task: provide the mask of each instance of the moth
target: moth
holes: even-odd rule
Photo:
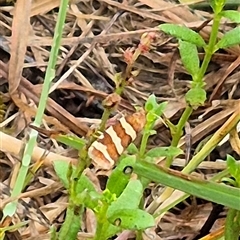
[[[94,165],[99,168],[108,170],[112,168],[115,164],[119,157],[129,145],[129,144],[135,140],[138,134],[143,128],[146,122],[146,115],[143,109],[133,114],[125,116],[127,117],[122,117],[113,125],[107,128],[99,137],[96,141],[92,143],[88,150],[88,154]]]

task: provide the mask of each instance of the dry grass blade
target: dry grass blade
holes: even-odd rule
[[[209,99],[209,101],[210,103],[211,101],[217,97],[215,95],[219,92],[221,92],[220,89],[225,80],[226,80],[227,76],[233,72],[240,64],[240,55],[234,62],[230,64],[230,65],[226,70],[226,72],[221,78],[218,82],[217,86],[216,86]]]
[[[76,165],[77,160],[73,158],[67,157],[50,152],[49,152],[44,149],[35,146],[32,158],[33,161],[39,161],[39,159],[43,159],[43,164],[47,166],[52,166],[53,162],[56,160],[61,160],[69,162],[71,162]],[[24,142],[23,142],[0,131],[0,140],[1,138],[0,151],[3,152],[12,154],[15,156],[20,156],[24,146]],[[11,143],[13,144],[8,144]]]
[[[135,112],[134,104],[143,106],[148,96],[154,92],[158,102],[169,101],[163,118],[176,124],[186,106],[185,95],[191,85],[191,79],[180,59],[177,40],[158,31],[161,23],[173,23],[186,26],[198,32],[208,42],[212,27],[212,13],[199,8],[188,7],[186,1],[176,4],[177,1],[159,0],[129,0],[119,1],[111,0],[81,1],[70,1],[56,69],[56,76],[51,87],[51,93],[41,129],[45,128],[51,131],[60,131],[71,135],[86,136],[92,125],[96,126],[99,124],[103,109],[101,102],[114,90],[115,73],[123,72],[126,66],[123,54],[128,49],[136,49],[142,34],[152,32],[157,35],[149,51],[141,55],[134,65],[134,76],[130,85],[125,88],[119,104],[110,121],[119,115]],[[49,51],[52,44],[60,0],[18,0],[16,1],[1,1],[0,12],[0,114],[3,120],[0,124],[0,183],[14,184],[20,164],[20,159],[29,130],[29,124],[35,116],[49,59]],[[192,114],[188,122],[191,130],[189,133],[184,132],[178,146],[188,150],[190,161],[214,133],[223,126],[239,105],[240,91],[239,45],[215,53],[204,77],[206,93],[210,98],[207,103]],[[53,161],[60,160],[77,164],[77,151],[56,142],[46,136],[40,135],[32,157],[33,166],[43,161],[43,167],[36,171],[33,180],[25,191],[19,197],[30,197],[42,211],[51,223],[62,226],[68,201],[65,190],[58,189],[58,179],[52,168]],[[151,235],[156,239],[194,239],[194,234],[200,230],[212,210],[212,203],[190,198],[186,202],[182,202],[176,209],[169,210],[161,219],[156,219],[156,226],[145,233],[143,239],[149,239]],[[204,178],[209,179],[218,172],[226,169],[226,153],[236,156],[239,151],[239,129],[234,129],[197,168],[197,172]],[[148,148],[167,146],[171,143],[171,134],[161,118],[155,126],[157,134],[151,137]],[[172,200],[181,196],[183,192],[175,191],[169,201],[160,205],[161,187],[151,183],[148,189],[149,195],[143,198],[145,206],[150,206],[155,202],[155,209],[161,209]],[[15,233],[9,232],[8,239],[50,239],[50,234],[38,227],[36,231],[25,232],[21,229]],[[93,215],[87,211],[82,223],[87,233],[79,232],[78,239],[93,237],[96,225]],[[100,192],[111,172],[90,170],[92,177],[88,176]],[[234,28],[234,24],[225,19],[220,24],[219,39],[228,31]],[[186,166],[186,158],[180,154],[174,161],[172,166],[179,171]],[[134,238],[134,231],[124,231],[116,239]],[[205,52],[199,49],[200,62],[204,59]],[[12,200],[9,196],[2,199],[5,203]],[[156,159],[156,164],[164,164],[161,158]],[[50,186],[56,186],[59,191],[54,191]],[[2,101],[7,109],[1,109]],[[28,207],[23,206],[23,210],[27,213]]]
[[[36,0],[34,1],[33,1],[31,10],[31,14],[30,16],[40,15],[50,11],[51,10],[59,6],[60,2],[60,0]]]
[[[9,91],[11,95],[16,91],[19,85],[21,78],[25,55],[27,46],[29,29],[30,27],[30,20],[31,0],[18,0],[16,3],[15,8],[12,27],[11,48],[11,57],[9,63]]]

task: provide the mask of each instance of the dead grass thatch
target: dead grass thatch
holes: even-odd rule
[[[125,88],[118,111],[133,112],[133,103],[142,106],[150,93],[154,93],[160,101],[170,102],[164,116],[176,123],[185,107],[184,95],[190,87],[190,79],[179,58],[176,41],[157,30],[160,23],[173,23],[185,25],[200,32],[203,38],[207,40],[211,31],[211,13],[197,9],[193,10],[186,5],[178,5],[172,1],[154,0],[125,0],[121,1],[107,0],[89,0],[81,1],[70,1],[55,78],[43,123],[44,128],[85,136],[91,124],[98,123],[103,110],[101,102],[113,89],[113,79],[115,74],[125,68],[123,53],[127,48],[136,47],[142,34],[146,32],[156,32],[157,37],[150,51],[142,55],[135,64],[135,68],[139,73],[132,85]],[[0,124],[0,151],[1,203],[1,207],[10,201],[9,190],[14,184],[20,164],[20,153],[27,136],[29,126],[35,114],[49,57],[59,4],[60,0],[45,0],[25,1],[18,0],[16,5],[9,1],[0,1],[0,106],[6,106],[0,108],[0,114],[3,120]],[[49,239],[49,226],[54,223],[58,227],[63,223],[67,204],[67,196],[51,166],[53,160],[58,159],[75,162],[77,158],[77,153],[60,145],[56,141],[40,136],[32,158],[33,163],[43,165],[25,191],[21,194],[17,214],[9,222],[18,223],[27,217],[30,221],[28,228],[21,228],[14,232],[7,234],[7,239]],[[208,101],[205,105],[194,112],[189,123],[191,127],[189,130],[192,138],[191,155],[201,141],[207,138],[226,121],[235,110],[240,107],[239,99],[240,93],[240,47],[236,46],[215,54],[212,60],[205,78]],[[200,231],[214,206],[204,201],[199,202],[193,200],[184,203],[177,209],[167,213],[155,227],[148,232],[158,239],[192,239]],[[214,160],[234,151],[225,145],[220,147],[199,166],[199,171],[206,177],[226,167],[224,163]],[[160,122],[156,125],[157,135],[151,140],[149,147],[170,145],[170,131]],[[92,211],[85,211],[84,231],[79,233],[78,239],[86,239],[93,235],[95,224]],[[158,194],[156,185],[150,187],[151,193],[145,201],[149,203],[156,201]],[[224,19],[221,24],[221,31],[218,37],[235,26]],[[88,169],[86,173],[100,190],[100,185],[98,176]],[[173,165],[177,168],[183,168],[185,159],[176,159]],[[133,233],[125,231],[115,239],[127,239]],[[220,229],[223,224],[220,219],[213,230]],[[187,141],[183,136],[180,144],[184,149]],[[10,38],[12,30],[16,32],[18,39]],[[28,49],[25,55],[24,45]],[[20,75],[23,67],[23,76]],[[27,23],[29,17],[31,24]]]

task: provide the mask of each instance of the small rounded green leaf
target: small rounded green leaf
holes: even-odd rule
[[[81,227],[80,214],[81,214],[80,212],[76,212],[76,207],[75,209],[72,207],[68,207],[67,210],[65,220],[64,218],[64,223],[61,228],[57,239],[61,240],[64,239],[76,239],[75,235],[76,236],[78,232]],[[81,209],[80,207],[79,210]]]
[[[124,209],[137,209],[141,200],[141,199],[143,192],[143,187],[140,181],[138,180],[131,180],[126,187],[122,193],[109,207],[107,212],[107,216],[108,218],[112,216],[117,210]]]
[[[204,47],[206,44],[203,38],[196,32],[184,26],[181,26],[173,24],[161,24],[159,27],[162,31],[175,37],[184,41],[186,41],[196,45],[200,47]]]
[[[69,185],[69,180],[67,176],[68,174],[69,167],[69,163],[62,161],[58,160],[60,161],[54,161],[54,169],[57,175],[63,184],[66,189],[68,189]],[[94,186],[90,180],[84,175],[82,174],[77,184],[77,193],[79,193],[86,189],[87,189],[90,191],[96,191]],[[73,173],[76,169],[75,166],[74,168],[73,166]]]
[[[101,232],[101,239],[113,239],[110,237],[112,237],[118,233],[121,232],[121,228],[113,225],[111,224],[107,221],[107,222],[103,224],[103,228],[107,230],[103,232]]]
[[[221,12],[221,15],[226,18],[227,18],[233,22],[238,23],[240,23],[240,12],[233,10],[228,10]]]
[[[151,94],[148,98],[145,104],[145,110],[148,112],[154,109],[155,109],[158,104],[157,103],[156,98],[154,94]]]
[[[179,43],[179,49],[182,61],[184,65],[187,70],[193,77],[198,73],[199,69],[199,60],[198,53],[196,45],[193,44],[185,41],[180,40]]]
[[[157,121],[155,120],[159,117],[152,111],[151,111],[147,113],[146,118],[146,119],[148,123],[153,123],[151,122]]]
[[[54,169],[57,175],[60,179],[65,188],[67,189],[69,185],[67,176],[69,167],[69,163],[65,162],[66,161],[62,161],[58,160],[60,161],[54,161],[53,163]]]
[[[237,27],[233,29],[226,33],[222,38],[216,45],[216,49],[222,49],[236,45],[240,44],[240,27]]]
[[[164,110],[165,110],[168,103],[169,102],[162,102],[162,103],[158,105],[158,107],[154,110],[156,111],[154,111],[157,116],[161,116]]]
[[[127,150],[128,154],[133,155],[138,153],[139,151],[137,147],[134,143],[131,143],[127,148]]]
[[[113,171],[108,180],[106,188],[113,194],[116,194],[117,197],[121,194],[127,185],[131,177],[131,173],[130,175],[128,170],[127,172],[128,169],[125,168],[130,167],[131,167],[135,161],[135,156],[129,156],[127,157],[122,159],[115,169]]]
[[[240,186],[240,163],[235,160],[232,156],[228,155],[227,156],[227,166],[229,171],[232,176],[236,179],[238,186]]]
[[[119,210],[116,210],[114,213],[108,220],[113,224],[124,229],[135,230],[142,230],[147,228],[152,227],[156,224],[155,223],[153,216],[146,212],[142,210],[138,209],[123,209]]]
[[[180,149],[176,147],[157,147],[155,148],[154,148],[148,151],[146,154],[147,157],[153,157],[151,158],[158,157],[173,157],[177,156],[184,153],[183,152],[181,149]]]
[[[89,192],[87,189],[78,194],[76,198],[75,203],[80,205],[83,204],[84,204],[84,206],[93,210],[94,211],[96,207],[99,207],[99,203],[102,197],[102,195],[100,193],[96,192]]]
[[[4,207],[3,212],[3,219],[5,219],[5,217],[10,216],[10,217],[13,216],[16,210],[17,202],[15,201],[14,201],[7,203],[8,204]]]
[[[191,89],[186,93],[185,98],[187,103],[195,109],[198,108],[198,107],[203,105],[206,99],[206,91],[204,89],[200,88],[194,88],[192,89]]]
[[[230,177],[223,177],[221,180],[221,182],[227,185],[237,187],[236,180]]]
[[[96,192],[96,190],[93,184],[89,179],[88,177],[83,174],[82,174],[80,178],[77,183],[76,192],[79,193],[80,193],[86,189],[89,191]]]

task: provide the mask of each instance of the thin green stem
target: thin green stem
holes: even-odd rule
[[[60,46],[60,41],[61,41],[64,24],[68,5],[68,0],[62,0],[60,6],[59,13],[55,30],[52,50],[51,48],[49,63],[46,72],[46,74],[40,98],[39,104],[36,115],[33,125],[38,127],[41,123],[47,103],[48,95],[51,83],[54,78],[55,74],[55,67]],[[31,129],[29,136],[29,140],[25,147],[22,160],[22,164],[20,169],[12,192],[11,197],[15,197],[19,195],[22,191],[27,174],[31,159],[34,147],[35,147],[38,134],[37,130]],[[3,211],[4,215],[4,219],[7,216],[11,216],[15,213],[17,205],[17,200],[6,205]]]
[[[142,159],[145,153],[146,148],[149,136],[150,136],[148,132],[149,131],[144,131],[144,132],[141,143],[139,153],[139,158]]]
[[[142,238],[143,231],[140,230],[136,232],[136,240],[141,240]]]
[[[81,218],[83,211],[83,206],[76,206],[70,202],[68,207],[65,220],[59,232],[58,239],[58,240],[75,239],[76,239],[77,234],[81,226]]]
[[[100,125],[98,131],[103,132],[105,129],[106,124],[109,118],[111,113],[111,109],[109,109],[105,108],[104,113],[103,113]],[[121,94],[120,92],[119,96]]]
[[[196,80],[197,82],[201,82],[205,74],[212,56],[214,52],[215,48],[215,46],[217,38],[220,21],[221,18],[220,14],[215,14],[213,19],[213,23],[211,32],[210,36],[209,43],[205,50],[206,54],[205,53],[204,59],[199,72]]]
[[[92,134],[88,141],[87,145],[81,149],[81,153],[80,153],[78,165],[75,173],[74,174],[74,179],[79,179],[81,175],[84,170],[90,163],[88,156],[88,149],[91,145],[97,138],[97,132],[103,132],[105,129],[106,124],[108,119],[109,119],[112,109],[113,108],[105,108],[103,113],[100,125],[95,134]],[[123,90],[121,87],[117,87],[115,91],[119,96],[121,94]]]
[[[240,211],[233,209],[229,209],[228,212],[226,220],[225,229],[225,239],[228,240],[237,240],[239,239],[240,229]]]
[[[240,120],[240,115],[238,110],[238,112],[236,111],[227,121],[211,138],[203,147],[191,160],[187,166],[182,170],[182,172],[188,174],[195,170],[200,163],[206,158],[217,145],[224,137],[225,136],[235,127]]]
[[[182,133],[183,129],[191,114],[193,110],[192,107],[188,106],[187,106],[182,115],[176,127],[176,131],[173,136],[173,138],[171,144],[172,147],[177,147],[177,146],[182,135]],[[173,159],[173,157],[172,156],[167,158],[165,166],[168,167],[170,167],[172,163]]]
[[[88,149],[95,140],[97,140],[97,132],[103,132],[105,129],[106,124],[109,118],[113,108],[111,108],[105,107],[101,120],[100,126],[99,127],[95,132],[95,133],[91,135],[86,145],[82,148],[80,153],[79,154],[79,161],[76,170],[73,175],[72,178],[72,182],[70,182],[70,201],[74,201],[74,200],[77,196],[77,183],[86,167],[90,165],[90,160],[88,156]],[[125,73],[125,77],[127,78],[122,78],[122,75],[119,79],[118,77],[119,83],[116,83],[116,87],[115,92],[116,94],[121,95],[125,87],[127,79],[131,73],[131,68],[129,65],[126,72]],[[98,220],[98,225],[96,235],[100,239],[99,237],[102,236],[101,232],[106,230],[104,227],[104,222],[100,221],[100,223]],[[77,207],[77,205],[73,204],[73,206]]]
[[[102,206],[101,210],[97,215],[97,227],[95,235],[94,240],[105,240],[107,230],[109,226],[109,223],[107,219],[106,218],[106,214],[109,206],[107,205],[109,204],[104,203],[104,206]]]
[[[182,115],[177,125],[177,130],[173,138],[172,142],[172,146],[175,147],[177,146],[180,139],[182,135],[182,129],[183,129],[191,114],[193,110],[190,106],[187,106]]]
[[[220,21],[221,17],[219,13],[215,13],[214,17],[213,22],[212,30],[210,36],[209,43],[205,50],[206,52],[203,62],[199,71],[196,77],[193,82],[195,85],[201,85],[198,87],[201,87],[205,84],[201,84],[203,83],[203,78],[205,74],[210,61],[215,49],[215,45],[216,43],[219,26]],[[192,107],[188,106],[185,110],[178,123],[176,127],[176,131],[173,135],[171,146],[176,147],[177,147],[178,144],[181,137],[183,128],[188,120],[193,110]],[[166,161],[166,167],[170,167],[172,163],[173,159],[173,157],[168,157]]]

